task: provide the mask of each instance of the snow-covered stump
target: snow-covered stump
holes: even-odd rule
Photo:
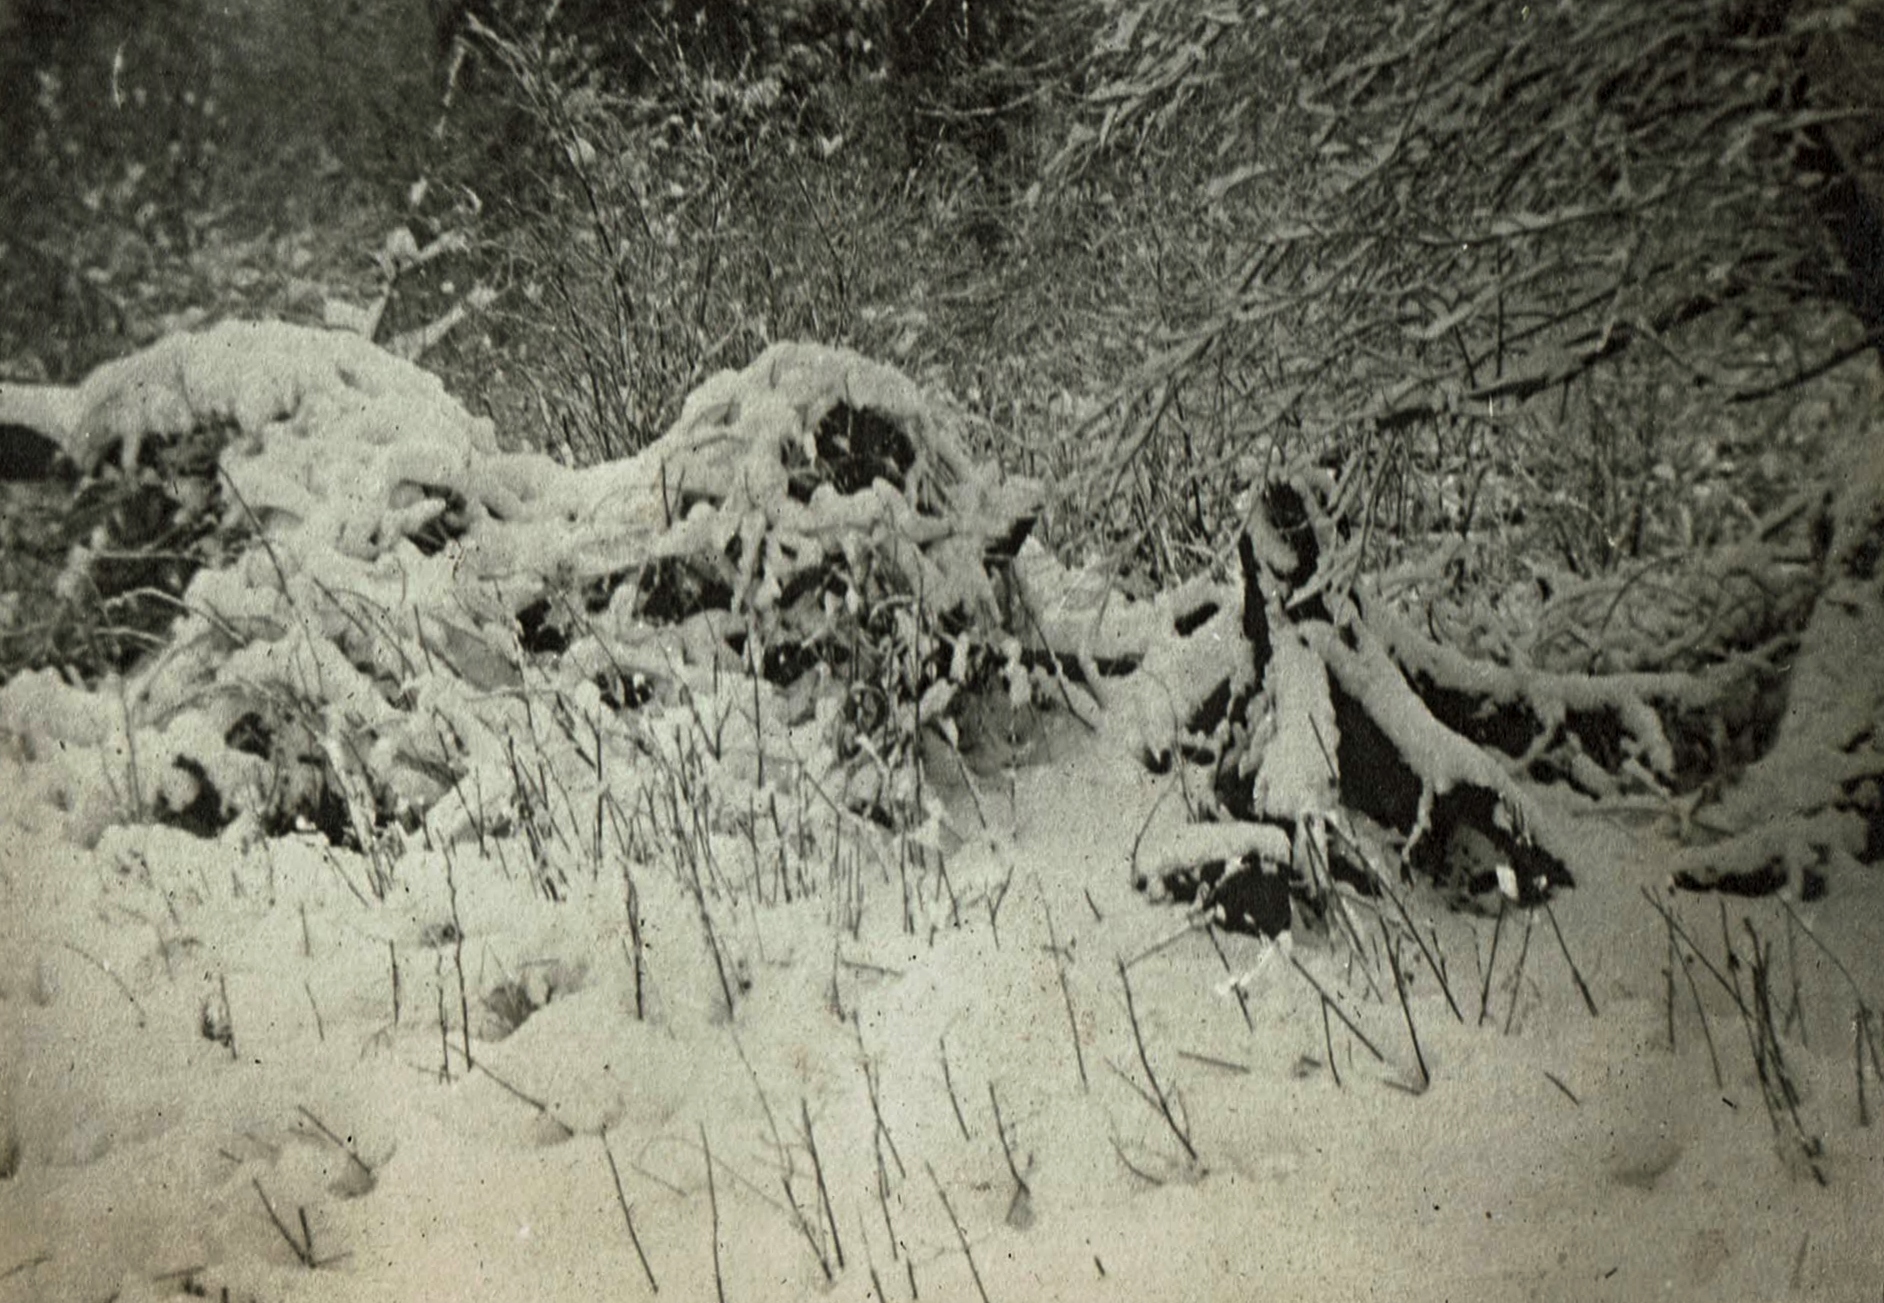
[[[1303,487],[1280,482],[1268,488],[1239,547],[1242,584],[1194,587],[1140,609],[1122,602],[1081,620],[1071,577],[1043,558],[1030,555],[1020,568],[1031,600],[1050,614],[1039,623],[1051,652],[1084,667],[1117,736],[1156,770],[1186,764],[1209,773],[1208,797],[1193,798],[1193,811],[1227,827],[1192,856],[1163,856],[1138,871],[1143,884],[1186,901],[1200,901],[1223,926],[1275,935],[1291,926],[1294,902],[1323,917],[1336,906],[1340,884],[1370,895],[1397,888],[1402,863],[1436,877],[1471,866],[1461,891],[1503,888],[1515,899],[1533,900],[1570,877],[1518,769],[1442,723],[1411,685],[1409,672],[1355,597],[1329,584],[1321,557],[1341,542]],[[1110,679],[1100,671],[1096,643],[1108,662],[1131,669]]]
[[[1242,584],[1201,582],[1137,603],[1029,548],[1017,567],[1036,617],[1037,650],[1082,683],[1106,729],[1156,771],[1184,765],[1197,777],[1180,785],[1200,826],[1179,845],[1152,850],[1134,867],[1142,884],[1201,908],[1216,923],[1275,935],[1305,906],[1322,917],[1341,885],[1371,895],[1413,879],[1437,884],[1458,903],[1536,902],[1570,881],[1574,831],[1539,807],[1540,789],[1560,789],[1553,807],[1652,806],[1687,814],[1701,793],[1727,798],[1704,815],[1737,830],[1727,842],[1694,848],[1673,878],[1680,886],[1797,884],[1801,858],[1823,865],[1831,843],[1851,858],[1877,858],[1879,658],[1852,654],[1883,639],[1876,564],[1884,523],[1873,486],[1858,507],[1841,505],[1822,594],[1811,574],[1773,549],[1747,548],[1719,564],[1762,601],[1735,600],[1734,618],[1754,634],[1719,633],[1723,650],[1681,667],[1592,674],[1496,662],[1455,649],[1419,629],[1358,566],[1354,531],[1327,504],[1339,496],[1324,472],[1310,472],[1253,493],[1240,553]],[[1771,648],[1794,618],[1805,623],[1790,679],[1774,675]],[[1732,786],[1740,767],[1771,740],[1775,692],[1793,692],[1773,750]],[[1691,631],[1676,631],[1667,660],[1689,650]]]

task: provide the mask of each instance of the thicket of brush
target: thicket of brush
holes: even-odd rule
[[[1370,458],[1397,532],[1489,533],[1581,576],[1732,537],[1793,484],[1758,457],[1810,439],[1764,400],[1864,344],[1844,307],[1874,310],[1878,289],[1858,236],[1869,195],[1864,105],[1825,52],[1863,46],[1864,6],[1724,3],[1560,8],[1414,3],[1387,7],[1052,3],[700,6],[600,42],[577,6],[513,0],[460,29],[475,90],[445,124],[483,213],[484,268],[501,286],[506,372],[481,386],[512,427],[589,456],[618,455],[662,430],[692,378],[788,335],[848,343],[942,380],[985,414],[1005,456],[1069,485],[1059,535],[1105,544],[1154,581],[1221,563],[1240,515],[1235,499],[1267,466],[1302,457]],[[1751,428],[1776,426],[1771,446],[1749,449]]]
[[[853,726],[842,761],[884,753],[882,785],[854,803],[806,784],[774,803],[757,685],[672,675],[686,725],[649,743],[629,706],[574,681],[540,735],[519,692],[526,666],[496,656],[480,771],[444,740],[410,807],[477,790],[471,839],[565,845],[599,883],[615,835],[641,1016],[643,885],[626,868],[665,855],[700,927],[727,1018],[747,988],[721,926],[736,905],[823,894],[834,926],[861,930],[865,882],[895,870],[903,932],[954,926],[978,902],[994,928],[1007,887],[959,899],[909,776],[925,690],[966,688],[1018,632],[1039,661],[1002,667],[1093,699],[1212,621],[1211,637],[1291,649],[1297,755],[1315,755],[1342,676],[1359,716],[1441,725],[1492,772],[1677,806],[1765,753],[1776,772],[1839,755],[1841,768],[1722,821],[1738,857],[1697,867],[1791,882],[1838,854],[1877,857],[1883,771],[1875,722],[1800,711],[1790,736],[1774,720],[1787,669],[1830,686],[1840,656],[1884,625],[1879,494],[1848,475],[1876,380],[1858,362],[1879,342],[1877,113],[1858,71],[1882,25],[1875,4],[1693,0],[1524,7],[1478,0],[1200,6],[1177,0],[845,0],[793,4],[378,1],[336,26],[329,6],[284,6],[278,30],[185,0],[148,12],[106,5],[87,21],[51,2],[25,6],[6,188],[29,198],[8,230],[0,346],[7,379],[71,381],[98,358],[222,312],[320,319],[331,300],[378,302],[364,323],[383,342],[467,308],[427,360],[508,442],[592,465],[649,447],[702,379],[792,337],[853,346],[957,397],[970,412],[963,441],[1050,487],[1037,534],[1071,567],[1096,557],[1150,632],[1101,669],[1088,630],[976,630],[972,676],[935,653],[926,591],[870,590],[832,628],[881,640],[847,688],[883,686],[888,741]],[[237,548],[215,469],[224,429],[148,444],[145,460],[9,487],[0,520],[0,675],[52,665],[92,684],[162,644],[193,574]],[[1738,1011],[1781,1144],[1823,1180],[1782,1043],[1791,1026],[1770,936],[1722,932],[1720,955],[1666,907],[1670,1042],[1682,972],[1705,1033],[1704,975]],[[1210,765],[1254,792],[1264,661],[1192,680],[1212,700]],[[1678,736],[1694,765],[1629,753],[1600,708],[1684,700],[1650,671],[1709,676]],[[369,789],[330,820],[372,863],[359,897],[383,895],[407,811]],[[1322,806],[1223,810],[1242,823],[1298,819],[1270,863],[1321,856],[1315,904],[1338,898]],[[1423,1085],[1427,1071],[1402,980],[1417,949],[1464,1023],[1445,973],[1392,893],[1413,950],[1374,912]],[[1569,961],[1545,894],[1500,887],[1477,1021],[1487,1020],[1505,910],[1526,908],[1515,971],[1522,975],[1538,904]],[[1245,540],[1251,528],[1330,544],[1280,595]],[[284,774],[270,746],[317,751],[322,703],[288,697],[266,746],[224,745]],[[1117,971],[1149,1102],[1193,1163],[1190,1127],[1151,1068],[1125,964]],[[1411,823],[1430,835],[1430,800],[1468,768],[1410,747]],[[437,854],[451,903],[461,1060],[474,1064],[452,851]],[[1851,981],[1859,1113],[1878,1057],[1874,1010]],[[720,736],[751,690],[754,774],[729,779]],[[1330,491],[1285,519],[1268,487],[1294,476]],[[609,589],[531,652],[557,656],[624,584]],[[261,1207],[301,1262],[322,1262],[305,1221],[298,1236],[257,1185]],[[408,667],[431,662],[437,638],[389,619]],[[1143,600],[1205,575],[1204,602]],[[439,960],[440,1064],[453,1066]],[[132,756],[125,804],[151,807]],[[569,884],[543,871],[530,884],[551,900]],[[626,738],[604,766],[603,717]],[[1644,672],[1602,697],[1598,675]],[[336,646],[363,623],[333,612]],[[281,580],[288,613],[317,609]],[[750,626],[744,671],[764,664]]]
[[[1864,99],[1875,4],[1693,0],[1658,7],[1467,4],[1193,6],[1173,0],[850,0],[840,3],[393,3],[235,19],[198,3],[79,12],[47,1],[22,9],[13,192],[27,196],[3,351],[11,378],[69,380],[99,355],[219,312],[320,317],[335,299],[377,301],[364,325],[388,341],[452,309],[473,309],[427,359],[506,439],[586,464],[646,447],[701,378],[785,337],[848,344],[952,393],[971,411],[978,449],[1055,487],[1038,534],[1070,562],[1097,556],[1138,593],[1205,573],[1225,579],[1256,493],[1278,470],[1335,468],[1358,536],[1331,583],[1382,573],[1394,604],[1444,644],[1521,668],[1694,670],[1732,660],[1768,696],[1831,573],[1868,546],[1859,498],[1827,507],[1828,455],[1867,398],[1865,373],[1838,366],[1876,343],[1877,114]],[[135,467],[8,493],[3,667],[121,668],[162,635],[193,565],[228,543],[201,527],[214,473],[187,440]],[[111,592],[58,585],[75,546],[119,568]]]

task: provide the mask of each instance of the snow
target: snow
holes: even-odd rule
[[[332,341],[277,373],[262,361],[302,336],[214,332],[206,371],[172,348],[88,383],[83,444],[172,432],[206,410],[240,429],[224,461],[270,541],[198,576],[169,651],[125,680],[84,692],[47,674],[16,676],[0,704],[0,1299],[595,1299],[1044,1299],[1874,1299],[1884,1266],[1884,1128],[1860,1124],[1884,1102],[1875,1064],[1853,1068],[1854,1015],[1884,1003],[1884,883],[1854,871],[1821,906],[1668,896],[1671,844],[1525,787],[1474,749],[1434,755],[1426,717],[1389,691],[1384,646],[1280,638],[1276,694],[1332,732],[1323,663],[1443,779],[1493,786],[1568,859],[1578,887],[1500,921],[1453,913],[1427,888],[1403,897],[1464,1018],[1411,946],[1401,952],[1404,1010],[1379,954],[1305,934],[1277,943],[1217,933],[1133,890],[1134,872],[1200,855],[1290,855],[1280,828],[1193,826],[1176,783],[1139,763],[1237,663],[1235,594],[1206,587],[1118,605],[1032,548],[1017,568],[1058,603],[1040,614],[1091,656],[1142,657],[1082,719],[1035,711],[1032,737],[973,769],[926,747],[930,821],[899,836],[858,813],[898,766],[837,738],[838,684],[753,685],[711,612],[651,630],[619,590],[580,624],[561,658],[524,656],[510,612],[560,583],[743,539],[740,609],[765,612],[810,558],[902,544],[911,586],[974,617],[997,602],[978,557],[1024,502],[956,453],[940,410],[899,376],[834,351],[784,347],[705,386],[652,457],[581,473],[505,453],[419,371]],[[1787,1008],[1781,1043],[1825,1185],[1769,1120],[1743,1020],[1720,987],[1665,978],[1670,939],[1646,889],[1724,970],[1729,938],[1749,981],[1750,921]],[[923,489],[783,497],[776,471],[839,397],[922,430]],[[1279,737],[1266,807],[1318,817],[1334,798],[1307,728]],[[133,803],[181,811],[208,782],[239,814],[213,837],[123,817]],[[326,772],[342,790],[343,829],[267,826]],[[429,554],[412,542],[443,488],[464,500],[462,534]],[[641,708],[612,708],[593,678],[609,666],[654,684]],[[1405,935],[1399,915],[1345,896],[1366,937]],[[276,727],[266,755],[229,741],[261,709]],[[680,483],[714,498],[675,515]]]
[[[471,988],[555,968],[549,1000],[503,1041],[472,1040],[481,1069],[441,1075],[438,993],[457,1043],[453,957],[423,934],[445,911],[442,867],[405,866],[386,902],[358,900],[339,879],[365,876],[358,856],[292,839],[243,849],[162,828],[117,829],[90,853],[12,830],[4,840],[4,1128],[18,1157],[0,1197],[0,1299],[173,1297],[185,1286],[265,1298],[583,1298],[650,1294],[612,1189],[606,1142],[663,1297],[714,1297],[702,1128],[716,1164],[726,1297],[871,1297],[870,1265],[891,1297],[969,1298],[975,1285],[925,1169],[947,1190],[990,1298],[1869,1298],[1883,1268],[1884,1143],[1856,1122],[1846,994],[1825,965],[1802,962],[1808,1042],[1786,1046],[1829,1154],[1823,1190],[1782,1161],[1729,1013],[1710,1011],[1728,1080],[1715,1090],[1692,1008],[1679,1004],[1678,1052],[1665,1048],[1661,926],[1635,890],[1659,876],[1654,846],[1593,824],[1577,888],[1554,907],[1602,1011],[1588,1018],[1553,947],[1537,936],[1508,1036],[1502,978],[1486,1026],[1459,1026],[1426,982],[1411,1002],[1433,1084],[1421,1095],[1393,1004],[1342,978],[1340,956],[1304,940],[1294,948],[1390,1058],[1376,1065],[1334,1024],[1335,1086],[1312,992],[1245,937],[1217,938],[1248,983],[1246,1026],[1209,938],[1194,930],[1159,948],[1175,919],[1129,890],[1126,851],[1158,794],[1156,783],[1072,731],[1058,732],[989,832],[950,864],[963,922],[913,936],[903,931],[894,883],[871,877],[857,934],[833,928],[820,898],[752,910],[737,938],[753,983],[728,1021],[704,944],[679,893],[646,879],[651,1016],[635,1019],[617,884],[601,880],[551,904],[489,856],[461,858],[455,876]],[[1813,922],[1877,1001],[1877,885],[1855,880],[1854,895]],[[1146,1101],[1114,964],[1130,968],[1151,1061],[1188,1116],[1201,1162],[1192,1166]],[[255,1182],[279,1210],[306,1209],[321,1267],[303,1268],[263,1212]],[[818,1207],[799,1110],[808,1112],[848,1265],[839,1272]],[[1446,954],[1464,972],[1490,925],[1434,912]],[[991,1084],[1029,1191],[1029,1216],[1009,1218],[1015,1190],[993,1129]],[[226,989],[234,1050],[201,1035],[204,999]],[[834,1263],[829,1286],[785,1199],[786,1161],[794,1198]],[[1050,912],[1086,1063],[1083,1089],[1047,926]],[[868,1062],[885,1128],[888,1196],[879,1199]],[[1689,901],[1675,907],[1711,936],[1713,908]],[[388,956],[402,967],[402,1012],[393,1022]],[[367,1170],[318,1132],[309,1115],[344,1139]],[[1776,906],[1745,907],[1775,937]],[[1180,823],[1153,815],[1154,844]]]

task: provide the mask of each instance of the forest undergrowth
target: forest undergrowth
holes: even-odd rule
[[[1412,1096],[1430,1088],[1437,1000],[1461,1027],[1492,1022],[1499,945],[1518,945],[1506,1030],[1536,953],[1561,958],[1567,1009],[1609,999],[1555,908],[1592,870],[1585,819],[1651,826],[1666,856],[1632,926],[1666,950],[1668,1044],[1690,1005],[1724,1090],[1713,1026],[1737,1029],[1787,1170],[1823,1185],[1841,1172],[1808,1114],[1797,949],[1819,950],[1849,1027],[1863,1124],[1880,1058],[1875,999],[1794,909],[1865,889],[1884,842],[1884,520],[1880,106],[1884,11],[1871,3],[1216,5],[1164,1],[650,5],[610,27],[597,6],[512,0],[452,7],[446,28],[385,0],[334,26],[294,9],[24,12],[5,297],[0,316],[0,730],[37,832],[112,856],[132,894],[189,878],[174,832],[241,852],[237,897],[259,846],[327,858],[318,903],[388,918],[393,1045],[418,1042],[401,975],[429,955],[424,1029],[442,1081],[486,1075],[565,1139],[614,1126],[510,1084],[492,1047],[563,999],[606,992],[622,1022],[739,1027],[782,969],[770,920],[814,915],[830,942],[828,1005],[892,999],[904,947],[999,947],[1016,869],[1001,877],[1001,796],[1017,821],[1022,773],[1070,737],[1131,771],[1130,887],[1181,909],[1108,975],[1133,1124],[1104,1134],[1131,1179],[1159,1192],[1203,1179],[1214,1119],[1196,1117],[1155,1057],[1161,1013],[1140,1024],[1141,961],[1203,937],[1247,1023],[1254,968],[1235,972],[1223,934],[1250,933],[1258,966],[1292,965],[1333,1073],[1342,1032]],[[760,1088],[785,1196],[765,1195],[828,1284],[845,1265],[808,1096],[782,1126]],[[1036,876],[1046,971],[1062,999],[1083,1094],[1098,1075],[1071,940],[1126,908]],[[870,1067],[866,1124],[840,1160],[888,1230],[922,1184],[890,1159]],[[505,907],[539,921],[560,962],[493,974],[466,956],[505,934]],[[1032,1170],[988,1078],[1007,1229],[1030,1226]],[[1694,924],[1699,891],[1784,896],[1779,931]],[[937,1205],[984,1300],[958,1174],[929,1170]],[[256,1184],[266,1221],[305,1270],[334,1264]],[[198,1032],[237,1055],[229,993],[204,992]],[[1384,1052],[1349,1009],[1401,1014],[1405,1046]],[[718,1143],[698,1124],[719,1281]]]

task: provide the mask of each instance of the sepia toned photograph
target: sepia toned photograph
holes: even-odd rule
[[[0,1303],[593,1303],[1479,1303],[1884,1303],[1884,0],[0,0]]]

